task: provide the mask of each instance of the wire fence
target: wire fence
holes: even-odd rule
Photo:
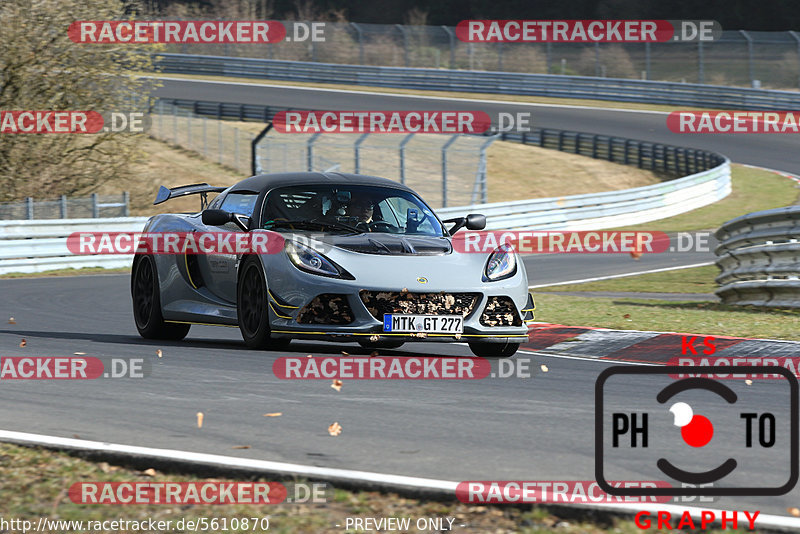
[[[800,32],[723,31],[720,39],[713,42],[609,43],[468,43],[456,39],[454,26],[414,26],[327,22],[324,27],[325,42],[303,41],[288,41],[260,46],[240,44],[169,44],[166,51],[176,53],[264,58],[268,59],[348,64],[574,75],[785,89],[800,88]],[[295,21],[283,21],[288,29]]]
[[[418,192],[435,208],[488,202],[488,192],[486,173],[486,150],[495,138],[463,135],[417,134],[279,134],[271,132],[256,145],[256,171],[265,173],[303,171],[337,171],[386,177],[407,185]]]
[[[226,166],[244,174],[249,174],[251,166],[251,142],[255,134],[264,126],[256,124],[235,126],[229,122],[214,119],[204,115],[195,114],[190,108],[182,107],[159,100],[151,111],[151,125],[148,133],[153,137],[195,152],[207,159]]]
[[[129,217],[129,192],[124,192],[117,195],[103,195],[93,194],[89,197],[75,198],[69,198],[64,195],[57,199],[46,199],[38,200],[28,197],[19,202],[0,203],[0,220],[70,219],[83,218],[118,217]]]

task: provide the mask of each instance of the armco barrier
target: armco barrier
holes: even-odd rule
[[[720,243],[715,251],[718,257],[717,263],[720,273],[716,280],[720,287],[715,293],[727,304],[791,307],[800,307],[800,206],[792,206],[747,214],[727,222],[717,231],[716,236]]]
[[[669,217],[707,205],[727,196],[731,192],[730,161],[726,159],[714,168],[675,180],[627,190],[559,197],[439,209],[436,213],[443,219],[465,215],[469,213],[481,213],[487,216],[487,229],[493,230],[508,229],[575,230],[603,229],[635,224]]]
[[[169,73],[256,78],[264,80],[275,80],[372,86],[437,91],[449,91],[572,98],[702,107],[710,107],[714,109],[793,110],[800,109],[800,92],[769,90],[669,82],[559,75],[396,67],[387,67],[305,62],[219,56],[208,56],[177,54],[160,54],[155,57],[156,67],[163,73]]]
[[[67,248],[66,237],[74,232],[95,232],[99,231],[118,232],[134,232],[141,231],[148,219],[147,217],[130,217],[126,218],[74,219],[21,221],[0,221],[0,274],[13,273],[31,273],[59,269],[92,267],[113,268],[130,266],[133,255],[74,255]]]

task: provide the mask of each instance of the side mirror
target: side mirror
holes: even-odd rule
[[[469,214],[466,218],[466,226],[467,230],[483,230],[486,226],[486,217],[481,214]]]
[[[207,225],[212,226],[221,226],[232,221],[232,213],[223,210],[215,209],[207,209],[202,212],[202,222]]]
[[[212,226],[222,226],[230,222],[235,223],[238,227],[244,231],[249,231],[250,218],[245,216],[217,209],[207,209],[202,212],[202,222],[207,225]]]
[[[486,225],[486,216],[479,214],[470,214],[465,217],[459,217],[441,221],[445,223],[452,223],[455,225],[448,230],[449,235],[453,235],[461,229],[465,227],[469,230],[483,230]]]

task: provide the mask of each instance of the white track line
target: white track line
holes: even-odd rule
[[[646,110],[574,105],[508,101],[500,100],[432,96],[372,91],[365,91],[341,89],[259,83],[249,82],[205,80],[192,78],[185,78],[150,76],[142,76],[142,78],[212,84],[237,85],[249,87],[256,87],[290,89],[323,92],[331,92],[360,95],[362,94],[400,98],[433,100],[454,101],[487,104],[498,104],[518,106],[541,107],[573,109],[584,109],[632,113],[643,113],[669,115],[664,111]]]
[[[436,490],[454,494],[457,486],[458,482],[379,473],[320,467],[286,463],[166,449],[159,449],[51,436],[3,430],[0,430],[0,440],[24,444],[121,454],[165,460],[177,460],[209,465],[242,468],[288,475],[303,475],[311,477],[345,480],[356,482],[369,482],[395,486],[411,487],[423,490]],[[651,505],[616,503],[594,503],[576,506],[594,508],[602,510],[635,514],[643,510],[667,511],[676,516],[688,511],[694,518],[699,518],[702,511],[706,510],[714,512],[716,517],[720,517],[723,510],[691,507],[671,504],[657,504]],[[755,525],[769,527],[800,528],[800,519],[791,517],[766,514],[759,514]]]
[[[657,364],[644,362],[636,362],[617,360],[612,360],[596,358],[574,356],[562,354],[555,354],[551,352],[545,352],[544,350],[536,351],[532,351],[523,349],[519,349],[516,353],[522,353],[534,356],[550,357],[554,358],[563,359],[589,361],[611,365],[630,365],[661,366],[661,364]]]
[[[662,268],[636,272],[611,275],[584,279],[545,284],[535,285],[529,286],[529,289],[558,286],[563,285],[576,284],[613,279],[646,274],[662,272],[699,267],[703,266],[714,265],[714,262],[705,262],[695,264],[672,267]]]

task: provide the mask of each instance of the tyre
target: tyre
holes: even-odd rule
[[[520,343],[510,343],[512,342],[500,343],[474,342],[469,342],[469,346],[474,355],[486,358],[497,358],[514,356],[520,346]]]
[[[395,349],[401,347],[405,343],[402,341],[398,341],[386,340],[374,342],[362,340],[358,340],[358,344],[362,347],[369,350],[386,349]]]
[[[177,340],[183,339],[188,333],[191,325],[187,324],[166,323],[162,314],[157,272],[154,258],[149,255],[137,257],[132,270],[131,289],[133,305],[133,312],[137,330],[142,337],[148,339]]]
[[[244,261],[240,270],[237,291],[237,311],[239,327],[243,339],[248,347],[258,349],[279,350],[288,347],[290,340],[286,339],[272,339],[269,323],[267,292],[263,268],[259,258],[251,256]]]

